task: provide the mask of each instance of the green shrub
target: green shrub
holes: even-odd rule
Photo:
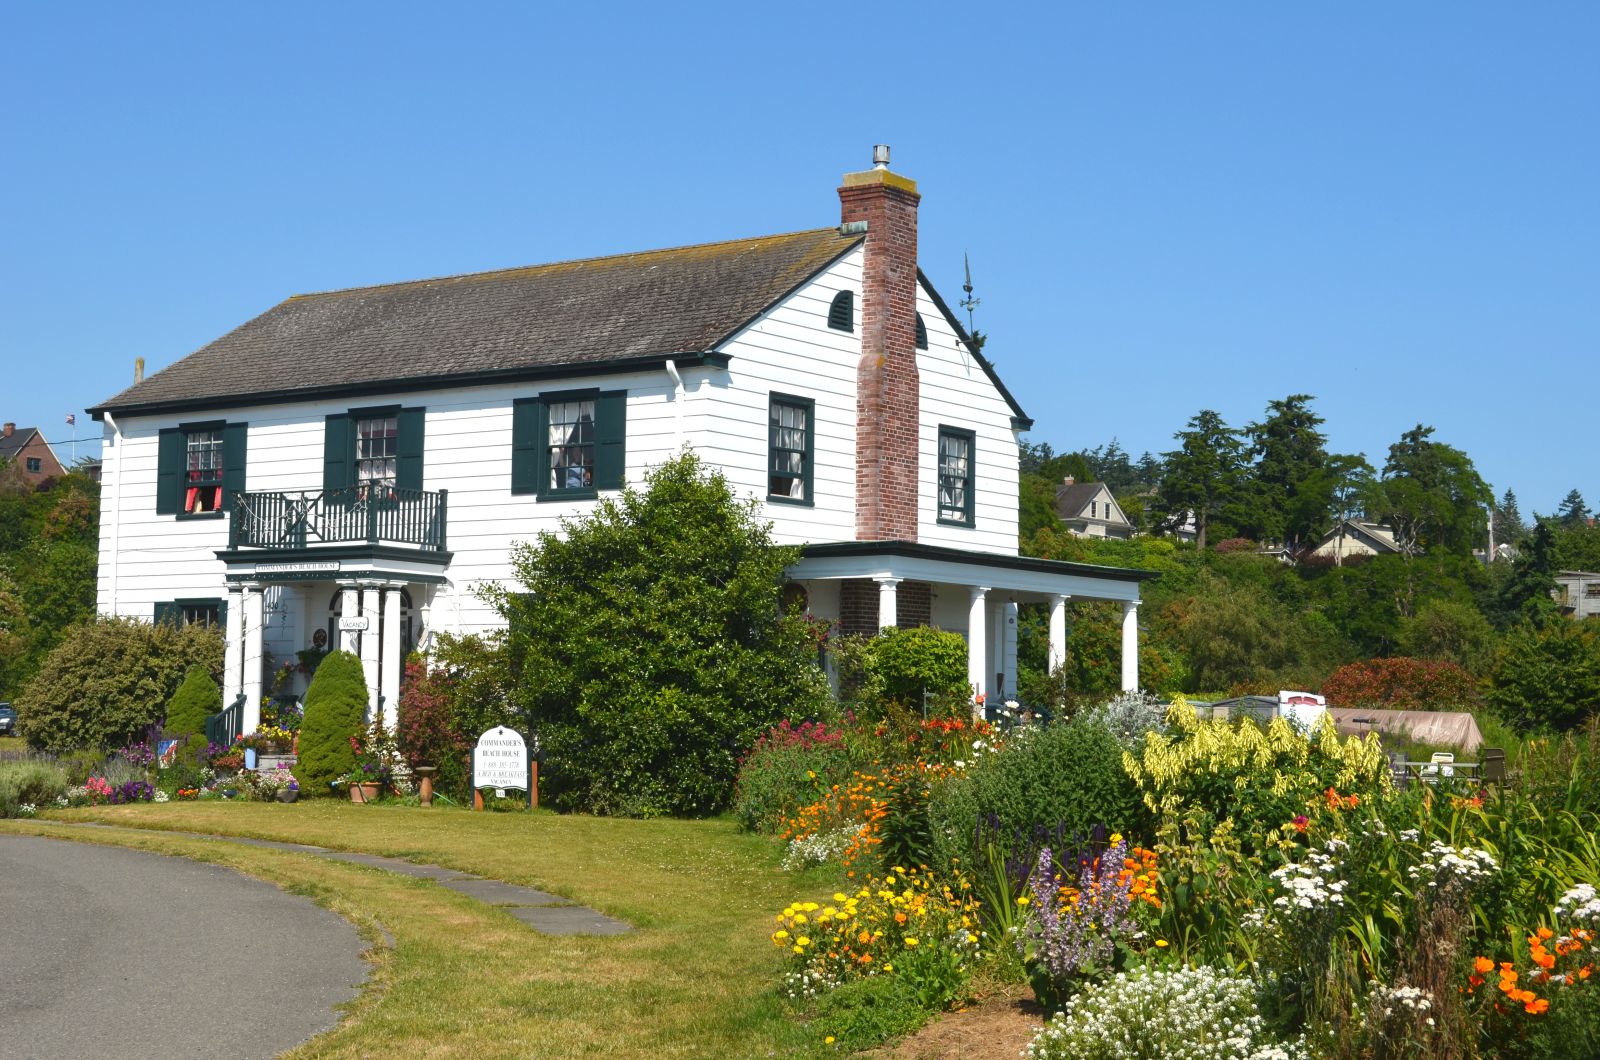
[[[71,786],[83,785],[89,777],[103,768],[107,758],[106,753],[93,749],[83,749],[60,755],[57,760],[66,773]]]
[[[220,690],[207,671],[200,666],[191,666],[168,706],[163,729],[167,737],[178,739],[196,734],[204,734],[207,717],[221,710],[223,705]]]
[[[40,809],[53,805],[57,797],[64,795],[69,786],[66,772],[58,766],[35,760],[0,762],[0,817],[17,816],[24,803]]]
[[[1519,727],[1569,729],[1600,711],[1600,623],[1563,621],[1551,622],[1543,628],[1525,626],[1506,634],[1492,676],[1488,702],[1501,718]]]
[[[1064,838],[1089,833],[1096,825],[1135,836],[1145,835],[1150,820],[1138,790],[1124,769],[1122,748],[1114,736],[1102,725],[1070,722],[1017,731],[998,751],[978,756],[964,776],[949,778],[935,785],[929,802],[934,852],[941,865],[953,857],[974,865],[980,815],[987,832],[1015,848],[1006,850],[1007,856],[1026,858],[1037,835],[1059,833]]]
[[[869,642],[873,664],[882,682],[883,694],[892,700],[919,707],[925,693],[969,695],[971,691],[967,669],[968,651],[965,639],[959,634],[928,627],[887,628]]]
[[[196,625],[179,628],[171,624],[155,625],[124,617],[101,617],[69,629],[16,701],[20,732],[32,747],[59,754],[81,748],[117,748],[140,738],[145,730],[161,719],[185,672],[194,665],[213,675],[221,673],[223,649],[220,632]]]
[[[631,489],[598,503],[590,513],[513,550],[512,567],[527,592],[501,601],[511,629],[508,656],[517,678],[513,703],[531,720],[544,755],[543,789],[552,807],[632,816],[713,814],[731,804],[740,754],[777,721],[812,716],[829,701],[812,631],[800,615],[783,613],[779,605],[783,569],[798,559],[798,550],[774,546],[769,525],[758,521],[754,503],[739,501],[721,473],[708,473],[691,453],[650,471],[643,491]]]
[[[329,654],[319,666],[306,695],[304,719],[301,726],[296,772],[304,795],[327,795],[334,780],[354,768],[355,756],[349,740],[365,730],[368,692],[360,660],[350,652],[337,651]]]

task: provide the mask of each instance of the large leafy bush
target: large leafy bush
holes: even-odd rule
[[[544,756],[543,793],[555,807],[628,815],[713,813],[730,804],[739,754],[776,721],[810,716],[827,702],[827,686],[816,663],[816,643],[799,616],[782,613],[778,604],[782,573],[798,552],[772,545],[770,527],[757,521],[753,502],[739,502],[721,473],[707,473],[694,455],[685,453],[650,472],[645,487],[599,503],[592,513],[513,551],[513,567],[527,594],[508,595],[503,602],[512,630],[508,646],[519,673],[514,703],[532,722]]]
[[[965,639],[959,634],[928,627],[887,628],[870,642],[872,663],[881,682],[883,694],[890,699],[913,706],[921,706],[924,693],[965,695],[970,693],[967,668],[967,647]]]
[[[300,730],[299,757],[296,770],[303,793],[310,795],[328,794],[333,781],[351,770],[356,761],[350,740],[364,731],[369,694],[360,660],[350,652],[338,651],[328,655],[319,666],[306,694],[304,719]]]
[[[467,761],[474,742],[457,724],[453,707],[460,693],[459,682],[448,670],[429,671],[421,661],[411,661],[406,664],[406,682],[398,708],[397,739],[400,751],[410,767],[432,766],[437,769],[435,786],[447,792],[463,794],[470,783]]]
[[[220,691],[209,673],[203,667],[191,666],[168,706],[163,727],[167,737],[178,738],[204,733],[207,717],[220,711],[223,705]]]
[[[1001,844],[1009,860],[1028,860],[1044,842],[1087,835],[1097,827],[1142,835],[1149,819],[1137,789],[1124,770],[1122,747],[1106,727],[1077,721],[1014,732],[999,751],[980,754],[962,775],[948,777],[932,787],[929,810],[935,852],[940,864],[959,857],[961,865],[975,862],[980,817],[990,838]]]
[[[1600,711],[1600,626],[1590,620],[1583,623],[1559,620],[1540,628],[1527,625],[1506,635],[1492,676],[1489,703],[1502,718],[1522,728],[1549,727],[1559,729],[1570,728]]]
[[[126,745],[164,716],[168,703],[189,668],[196,665],[208,675],[221,674],[223,647],[219,631],[194,625],[178,628],[170,624],[154,625],[125,617],[100,617],[69,629],[16,701],[20,731],[32,747],[57,754],[85,747],[106,748]]]
[[[1322,684],[1321,691],[1335,706],[1369,706],[1401,710],[1451,710],[1475,705],[1479,698],[1477,682],[1467,670],[1454,662],[1398,657],[1353,662],[1340,667]]]

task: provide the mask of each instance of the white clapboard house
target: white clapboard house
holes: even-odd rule
[[[576,514],[686,447],[722,470],[737,489],[758,499],[780,542],[806,546],[790,573],[811,612],[849,633],[928,623],[966,635],[973,689],[992,697],[1015,688],[1017,604],[1051,603],[1051,652],[1064,656],[1066,600],[1091,597],[1124,604],[1122,685],[1136,686],[1136,610],[1143,573],[1018,556],[1018,437],[1031,423],[917,267],[917,185],[882,165],[843,178],[841,224],[796,233],[292,297],[91,410],[105,427],[98,607],[106,614],[220,624],[226,633],[226,700],[244,699],[242,727],[256,726],[265,670],[308,648],[345,647],[364,660],[372,706],[394,720],[403,655],[437,631],[474,633],[500,621],[475,590],[510,578],[509,547]]]

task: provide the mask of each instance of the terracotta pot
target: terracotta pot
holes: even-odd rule
[[[381,790],[381,785],[377,783],[360,783],[350,785],[350,795],[352,803],[368,803],[377,801]]]

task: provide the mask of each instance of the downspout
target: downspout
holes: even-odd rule
[[[683,413],[686,396],[686,387],[680,370],[673,359],[669,358],[664,361],[665,368],[674,385],[674,393],[675,449],[682,450],[684,443]]]
[[[104,415],[113,432],[113,450],[115,455],[111,534],[108,582],[108,592],[111,616],[115,617],[118,613],[117,595],[120,542],[120,502],[122,491],[121,462],[121,446],[124,439],[119,427],[110,411],[106,411]]]

